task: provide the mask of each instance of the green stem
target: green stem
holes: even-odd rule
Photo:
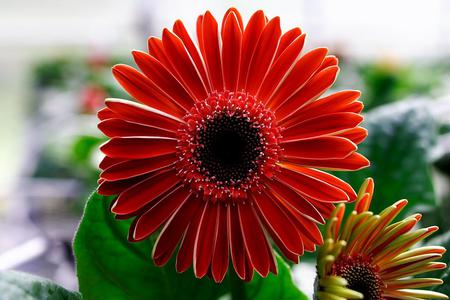
[[[237,276],[237,274],[233,271],[235,270],[230,270],[230,275],[231,295],[231,299],[234,300],[246,300],[245,286],[245,282]]]

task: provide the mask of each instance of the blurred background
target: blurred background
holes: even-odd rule
[[[422,225],[439,224],[442,234],[433,243],[447,244],[450,238],[448,216],[450,212],[450,0],[369,1],[348,0],[242,1],[194,1],[172,0],[156,1],[134,0],[10,1],[0,0],[0,259],[0,269],[17,269],[50,278],[70,289],[77,289],[71,249],[71,242],[87,196],[95,189],[100,155],[96,148],[105,140],[96,128],[96,111],[100,108],[105,97],[129,98],[113,80],[110,69],[115,63],[131,63],[131,49],[145,50],[147,37],[160,35],[163,27],[171,27],[176,18],[182,19],[192,33],[197,15],[209,9],[219,20],[230,5],[241,10],[245,21],[256,9],[264,9],[268,16],[280,16],[285,30],[299,25],[307,35],[307,49],[325,45],[340,59],[341,75],[334,89],[352,88],[362,90],[369,137],[360,149],[372,162],[372,168],[353,174],[339,174],[357,188],[365,176],[374,176],[378,187],[376,211],[401,198],[409,198],[411,208],[424,214]],[[295,281],[307,291],[311,291],[314,275],[313,256],[309,255],[296,270]]]

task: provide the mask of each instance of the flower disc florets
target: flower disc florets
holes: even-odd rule
[[[280,150],[278,140],[281,136],[273,113],[268,110],[252,96],[242,92],[233,93],[229,92],[214,92],[205,101],[197,103],[185,117],[179,132],[178,155],[179,159],[178,166],[179,173],[192,188],[213,199],[246,199],[248,190],[259,190],[259,179],[263,176],[271,177],[278,168],[276,164]]]

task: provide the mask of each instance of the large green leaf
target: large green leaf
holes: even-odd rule
[[[434,121],[427,108],[428,103],[416,101],[405,101],[398,103],[385,105],[366,114],[363,126],[368,130],[369,134],[367,138],[360,146],[360,152],[372,162],[370,167],[357,172],[336,173],[337,175],[350,183],[356,190],[366,177],[374,178],[376,186],[374,200],[371,205],[371,210],[377,213],[397,200],[405,198],[409,200],[409,210],[418,205],[430,206],[435,204],[435,196],[430,173],[429,157],[431,149],[437,139],[437,129]]]
[[[31,275],[13,271],[0,271],[0,299],[5,300],[78,300],[82,299],[79,293],[69,291],[46,279]]]
[[[80,290],[85,300],[96,299],[120,300],[133,299],[215,299],[230,292],[232,285],[236,291],[236,282],[227,278],[220,286],[207,278],[199,280],[194,277],[191,271],[181,274],[176,273],[173,262],[169,262],[165,268],[159,268],[154,266],[150,256],[153,243],[151,239],[138,243],[131,243],[127,241],[127,232],[131,221],[123,220],[115,220],[109,209],[112,198],[93,194],[88,202],[74,242],[74,246]],[[283,299],[290,300],[307,298],[293,285],[289,267],[278,257],[279,275],[275,276],[271,275],[264,279],[257,277],[250,283],[242,284],[238,282],[239,295],[244,295],[248,299]]]

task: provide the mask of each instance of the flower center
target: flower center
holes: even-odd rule
[[[231,115],[223,114],[219,114],[213,119],[207,121],[204,128],[200,129],[198,135],[199,136],[198,143],[202,146],[197,148],[196,154],[198,159],[202,166],[210,176],[215,178],[219,181],[225,183],[241,181],[247,177],[250,172],[256,170],[257,166],[257,159],[261,156],[263,149],[261,142],[260,132],[259,128],[255,126],[245,117],[239,114]]]
[[[231,199],[246,199],[248,190],[260,189],[259,181],[263,176],[272,177],[278,170],[277,162],[280,149],[278,142],[280,135],[273,113],[265,109],[264,105],[248,94],[242,93],[221,92],[212,94],[205,100],[196,104],[194,108],[183,118],[185,122],[179,130],[178,143],[178,153],[179,161],[177,165],[179,173],[192,188],[207,197],[220,200]]]
[[[361,293],[364,295],[364,299],[371,300],[377,300],[382,299],[382,282],[376,267],[372,266],[369,259],[365,259],[359,256],[357,257],[341,257],[335,265],[334,270],[335,274],[342,277],[348,281],[348,288]]]

